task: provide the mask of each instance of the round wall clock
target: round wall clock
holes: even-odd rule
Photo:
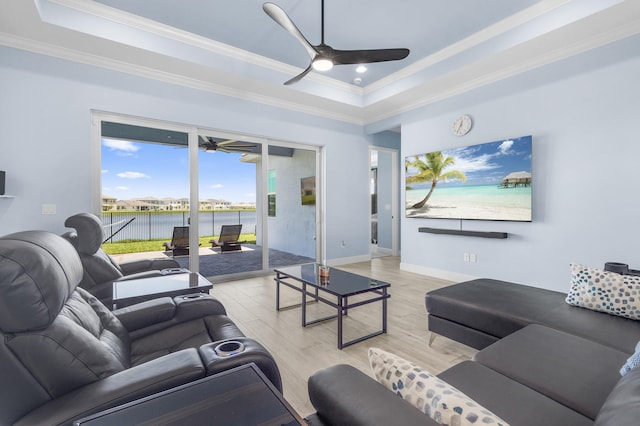
[[[462,136],[468,133],[471,129],[472,125],[472,121],[470,116],[466,115],[462,115],[457,118],[454,121],[451,129],[453,134],[457,136]]]

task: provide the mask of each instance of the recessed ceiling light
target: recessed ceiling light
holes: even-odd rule
[[[353,79],[353,83],[358,84],[360,84],[362,82],[362,78],[360,77],[356,77]]]
[[[367,71],[367,67],[363,65],[359,65],[356,69],[356,72],[361,73],[363,73]]]

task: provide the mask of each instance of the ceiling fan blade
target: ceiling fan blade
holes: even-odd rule
[[[284,83],[284,85],[290,85],[295,83],[302,79],[305,76],[312,70],[312,62],[303,72],[289,80]]]
[[[406,58],[410,53],[409,49],[403,48],[393,48],[391,49],[354,50],[340,50],[332,49],[331,57],[335,65],[346,64],[351,64],[370,63],[391,61],[400,60]]]
[[[263,3],[263,9],[267,15],[269,15],[272,19],[295,37],[303,46],[311,58],[315,57],[317,53],[315,49],[304,36],[285,12],[278,6],[269,2]]]

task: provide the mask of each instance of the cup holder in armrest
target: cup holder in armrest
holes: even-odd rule
[[[203,293],[194,293],[192,294],[185,295],[183,296],[179,296],[184,300],[196,299],[205,297],[205,294]]]
[[[161,275],[165,275],[182,274],[191,272],[188,269],[184,268],[167,268],[160,270]]]
[[[238,341],[227,341],[217,345],[213,350],[217,356],[222,357],[229,357],[237,354],[243,352],[245,348],[243,343]]]

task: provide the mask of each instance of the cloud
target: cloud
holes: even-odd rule
[[[128,171],[126,172],[118,173],[117,176],[121,178],[128,179],[130,179],[150,178],[149,176],[143,173],[137,172]]]
[[[488,154],[477,156],[465,156],[464,154],[456,157],[455,164],[447,169],[453,169],[461,171],[466,174],[481,171],[485,171],[495,169],[500,167],[500,165],[491,162],[493,156]]]
[[[129,190],[129,188],[125,186],[117,186],[116,189],[118,190],[125,191]]]
[[[140,148],[133,143],[129,141],[108,139],[103,139],[102,142],[103,145],[113,151],[122,151],[128,153],[136,153]]]
[[[499,154],[503,155],[507,155],[511,153],[511,149],[515,141],[511,140],[505,140],[498,146]]]
[[[225,185],[219,183],[217,184],[210,185],[210,188],[217,189],[225,187],[223,186]]]
[[[108,170],[104,169],[100,171],[102,172],[100,173],[104,174],[110,172]]]

